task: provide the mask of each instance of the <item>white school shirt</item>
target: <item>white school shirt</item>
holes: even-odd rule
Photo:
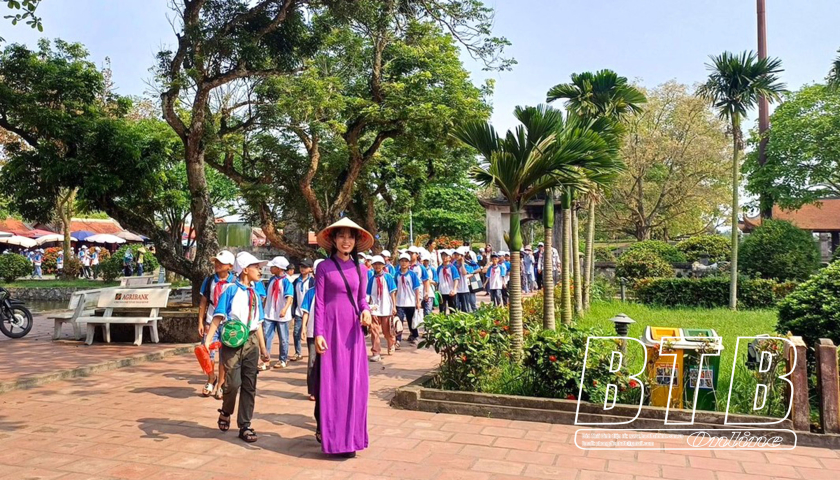
[[[383,286],[385,287],[386,292],[379,292],[379,276],[375,274],[369,279],[371,286],[370,304],[378,305],[377,311],[371,311],[373,316],[382,317],[390,317],[393,310],[391,292],[388,291],[389,285],[388,278],[383,277],[387,274],[383,270],[382,279]]]
[[[505,269],[504,265],[493,265],[491,264],[488,269],[487,272],[489,288],[492,290],[498,290],[503,288],[504,283],[504,279]]]
[[[469,277],[472,273],[466,263],[464,262],[461,267],[457,267],[461,278],[459,282],[457,293],[470,293],[469,284]]]
[[[295,310],[294,315],[301,318],[303,313],[301,307],[306,293],[309,289],[310,279],[314,279],[313,275],[309,274],[311,275],[305,280],[300,276],[300,281],[295,289],[296,303],[297,305]]]
[[[281,313],[288,297],[293,296],[294,292],[292,285],[287,276],[281,277],[274,277],[270,280],[265,303],[265,319],[274,321],[287,322],[291,321],[292,317],[291,307],[286,311],[286,315],[281,317]],[[279,292],[274,290],[279,288]]]
[[[451,262],[449,265],[441,265],[438,274],[438,289],[442,295],[449,295],[452,291],[456,279],[460,280],[460,274]]]
[[[423,287],[417,275],[410,269],[403,275],[399,270],[394,278],[397,285],[397,293],[396,298],[398,307],[417,307],[417,296]]]

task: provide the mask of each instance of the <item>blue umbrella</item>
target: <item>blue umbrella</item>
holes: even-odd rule
[[[76,232],[71,232],[71,236],[75,238],[79,241],[83,241],[88,237],[89,237],[96,234],[94,232],[86,231],[74,231]]]

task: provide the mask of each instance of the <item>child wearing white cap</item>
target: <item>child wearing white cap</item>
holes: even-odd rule
[[[413,322],[415,313],[422,308],[422,284],[416,273],[408,267],[412,257],[407,253],[402,253],[399,258],[400,269],[397,273],[395,280],[397,287],[396,301],[397,309],[397,314],[401,321],[407,321],[410,329],[409,342],[414,345],[419,337],[419,333],[416,328],[411,327]],[[396,341],[396,349],[398,349],[401,341],[402,333],[398,333]]]
[[[255,404],[258,362],[261,358],[263,362],[269,362],[262,326],[264,316],[263,303],[265,292],[261,282],[262,268],[266,262],[257,259],[248,252],[240,252],[236,258],[236,268],[241,271],[239,279],[222,293],[215,308],[214,316],[205,340],[205,346],[209,349],[211,340],[220,326],[230,323],[233,331],[240,327],[244,330],[244,342],[237,346],[229,345],[230,341],[227,334],[222,338],[221,357],[227,376],[223,391],[223,406],[219,409],[218,428],[223,432],[229,430],[231,417],[236,406],[237,394],[240,398],[237,419],[239,438],[249,443],[257,442],[257,435],[251,425]],[[243,339],[239,334],[233,334],[234,339]]]
[[[274,258],[268,263],[272,276],[268,284],[265,308],[265,321],[263,325],[267,350],[270,353],[274,335],[278,333],[280,342],[279,355],[279,361],[275,363],[274,368],[285,368],[288,360],[289,344],[289,323],[292,319],[292,305],[294,298],[294,288],[286,273],[289,263],[285,257],[279,256]],[[260,366],[260,370],[267,370],[270,364],[266,363]]]
[[[231,273],[236,259],[230,251],[221,251],[213,259],[215,273],[205,278],[201,285],[200,292],[201,297],[199,306],[198,325],[198,331],[203,343],[206,339],[206,334],[213,319],[213,313],[220,297],[224,290],[235,283],[236,277]],[[208,375],[207,382],[202,393],[203,396],[215,395],[217,399],[221,399],[224,376],[223,368],[220,362],[220,371],[218,376],[212,374]],[[211,343],[219,340],[218,329],[216,335],[211,339]],[[215,350],[211,350],[211,360],[215,355]]]
[[[441,313],[447,314],[456,309],[456,304],[455,300],[459,283],[461,278],[458,269],[451,262],[451,256],[452,252],[448,250],[441,250],[441,260],[442,264],[438,267],[436,274],[438,282],[438,289],[441,295],[441,301],[439,308]]]
[[[392,318],[396,315],[396,296],[397,288],[394,278],[385,271],[385,259],[381,256],[374,256],[371,260],[374,272],[367,284],[367,294],[370,298],[369,303],[371,308],[372,322],[370,330],[371,340],[371,354],[370,361],[377,362],[381,360],[381,345],[380,334],[384,335],[387,343],[387,355],[393,355],[395,348],[396,340],[395,333],[391,327]]]
[[[387,250],[382,250],[381,255],[385,261],[385,268],[386,272],[390,274],[393,278],[396,275],[397,269],[393,264],[391,260],[391,252]]]

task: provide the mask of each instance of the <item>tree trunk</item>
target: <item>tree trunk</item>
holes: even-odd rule
[[[595,225],[595,209],[596,207],[594,198],[589,198],[589,216],[587,219],[587,234],[585,259],[586,257],[585,282],[583,295],[584,309],[587,310],[590,308],[591,300],[591,290],[595,279],[594,276],[594,247]]]
[[[554,237],[553,233],[555,221],[554,202],[553,190],[547,190],[544,210],[545,244],[545,249],[543,253],[543,260],[544,264],[543,273],[543,292],[544,310],[543,327],[548,330],[552,330],[556,329],[555,316],[554,281],[552,268],[546,268],[550,263],[545,261],[546,252],[549,252],[549,259],[552,259],[551,254],[554,242]]]
[[[738,226],[739,192],[740,175],[739,152],[740,119],[736,113],[732,120],[733,144],[732,191],[732,216],[731,221],[732,225],[731,236],[731,254],[730,309],[734,311],[737,307],[738,258],[738,251],[739,233]]]
[[[572,217],[571,228],[572,239],[571,250],[574,278],[573,284],[575,303],[575,311],[578,316],[583,312],[583,286],[579,246],[579,224],[577,206],[571,212]]]
[[[522,247],[522,241],[519,204],[511,201],[510,212],[510,234],[511,268],[509,286],[509,307],[512,356],[517,363],[522,358],[523,340],[523,315],[521,281],[521,258],[520,251]]]
[[[571,195],[568,188],[564,188],[561,200],[561,206],[563,214],[562,221],[562,227],[563,237],[561,241],[561,321],[565,324],[571,324],[573,314],[570,287],[570,271],[571,263],[570,259],[571,229]]]

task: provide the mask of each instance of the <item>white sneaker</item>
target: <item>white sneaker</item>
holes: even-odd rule
[[[280,368],[286,368],[287,364],[285,361],[282,361],[280,362],[281,366]]]
[[[370,362],[380,362],[381,360],[381,356],[379,355],[374,355],[376,356],[372,356],[369,358]]]

